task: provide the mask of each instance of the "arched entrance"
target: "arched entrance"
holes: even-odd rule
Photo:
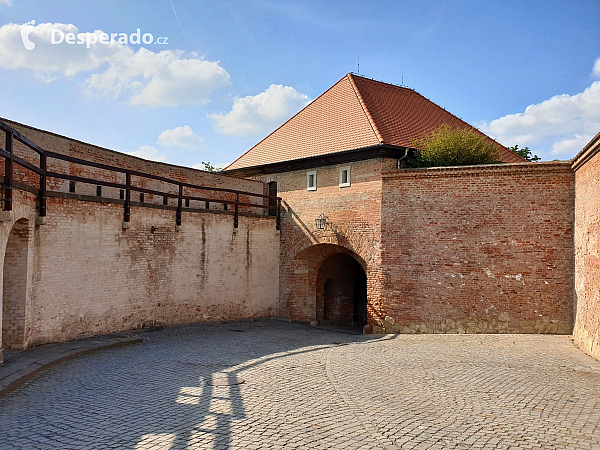
[[[317,290],[317,320],[325,324],[344,326],[363,327],[367,322],[367,280],[365,270],[352,256],[344,253],[335,253],[325,259],[319,269],[316,286]]]
[[[283,266],[280,274],[280,286],[282,286],[282,298],[285,315],[295,320],[325,322],[325,286],[327,282],[328,302],[328,311],[327,322],[348,325],[353,323],[357,326],[361,324],[365,324],[368,317],[366,310],[368,289],[367,280],[370,276],[366,260],[362,256],[346,246],[327,243],[321,243],[306,247],[283,261]],[[341,293],[351,303],[351,307],[345,302],[346,307],[351,311],[344,316],[336,318],[331,310],[334,309],[332,300]]]
[[[2,305],[2,316],[1,341],[3,349],[19,350],[25,348],[25,316],[28,273],[29,228],[27,219],[20,219],[13,226],[9,235],[4,257],[3,272]]]

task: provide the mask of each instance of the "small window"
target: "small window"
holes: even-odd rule
[[[317,186],[316,171],[310,171],[312,172],[307,172],[307,190],[312,191],[313,191],[317,190]]]
[[[342,167],[344,168],[340,168],[339,177],[339,187],[348,187],[351,185],[350,180],[350,167]]]

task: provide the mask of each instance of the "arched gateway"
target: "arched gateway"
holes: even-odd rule
[[[361,327],[367,323],[367,264],[360,256],[347,248],[336,244],[315,244],[298,253],[293,260],[288,273],[289,289],[286,301],[286,307],[289,315],[293,318],[308,320],[316,320],[320,323],[336,325]]]

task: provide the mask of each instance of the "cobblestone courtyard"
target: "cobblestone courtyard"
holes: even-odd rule
[[[257,323],[179,328],[146,334],[144,344],[108,351],[62,364],[0,399],[0,448],[5,449],[64,449],[299,448],[373,449],[378,448],[562,448],[585,449],[600,448],[600,363],[576,349],[568,336],[516,335],[416,335],[358,336],[288,324]],[[245,378],[245,384],[227,387],[210,386],[206,383],[227,373]]]

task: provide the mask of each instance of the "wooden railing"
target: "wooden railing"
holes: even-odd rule
[[[6,137],[5,149],[0,149],[0,156],[4,158],[4,178],[3,187],[4,195],[1,200],[6,211],[11,211],[13,206],[14,170],[15,163],[39,175],[39,188],[37,197],[38,207],[38,214],[41,218],[46,216],[47,178],[53,178],[116,188],[124,191],[124,205],[123,222],[129,223],[131,215],[131,192],[133,191],[177,199],[176,220],[176,225],[181,226],[184,200],[205,202],[208,209],[210,203],[217,203],[223,205],[224,210],[228,210],[228,205],[233,205],[234,228],[238,228],[239,207],[261,208],[276,217],[276,228],[280,230],[281,216],[281,197],[230,189],[197,185],[160,176],[91,161],[44,150],[29,139],[0,120],[0,130],[4,132]],[[95,168],[112,173],[125,174],[125,184],[121,183],[51,171],[47,169],[49,158]],[[132,184],[132,176],[163,182],[177,187],[177,193],[159,191]],[[39,167],[14,154],[13,143],[16,139],[39,155]],[[240,201],[240,196],[262,198],[264,203],[249,203]],[[184,188],[206,192],[206,196],[184,195]],[[233,199],[218,198],[214,193],[224,194],[232,194]]]

